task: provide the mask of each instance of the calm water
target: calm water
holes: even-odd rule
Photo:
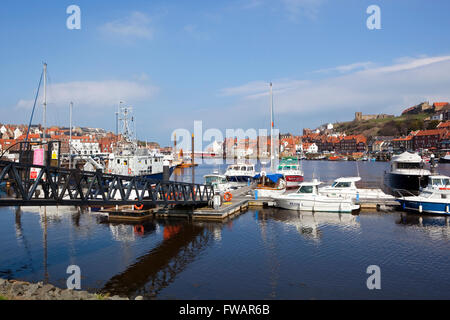
[[[362,213],[358,216],[321,213],[312,214],[272,209],[252,210],[224,223],[190,222],[183,220],[155,220],[138,227],[128,224],[110,224],[103,217],[74,210],[48,208],[46,214],[38,208],[1,208],[0,213],[0,277],[37,281],[47,281],[61,287],[65,287],[67,266],[73,264],[81,266],[83,289],[131,296],[142,295],[148,298],[167,299],[301,299],[386,298],[390,299],[405,298],[450,299],[450,274],[447,270],[450,263],[450,224],[444,217],[433,217],[399,213]],[[357,175],[355,162],[316,162],[304,162],[305,178],[319,177],[323,180],[331,180],[338,176]],[[387,163],[359,163],[359,173],[369,185],[381,183],[383,171],[387,169]],[[366,288],[366,267],[377,264],[381,269],[381,290],[371,291]],[[196,167],[194,175],[200,183],[204,174],[211,172],[215,165]],[[176,179],[192,179],[191,169],[177,173]],[[440,166],[440,172],[445,174],[448,168]]]

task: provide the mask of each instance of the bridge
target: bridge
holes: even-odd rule
[[[111,206],[115,205],[174,206],[203,207],[210,204],[215,193],[212,186],[171,181],[160,181],[137,176],[125,176],[85,171],[48,166],[42,166],[18,162],[13,162],[0,160],[0,185],[8,191],[6,197],[0,197],[0,206],[59,206],[63,205],[76,206]]]

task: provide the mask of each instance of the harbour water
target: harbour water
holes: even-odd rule
[[[230,220],[222,222],[191,222],[184,220],[153,220],[137,227],[131,224],[111,224],[102,216],[60,208],[57,213],[54,208],[41,209],[25,208],[0,208],[0,277],[34,282],[46,281],[60,287],[65,287],[67,277],[66,270],[69,265],[80,265],[82,276],[82,289],[94,292],[100,291],[132,297],[142,294],[145,298],[168,299],[395,299],[450,299],[450,274],[446,271],[450,261],[450,223],[446,218],[396,212],[361,212],[358,216],[349,214],[307,213],[274,209],[251,210]],[[304,161],[303,167],[307,181],[314,176],[324,181],[330,181],[337,177],[359,174],[369,186],[381,185],[384,171],[388,169],[389,163],[376,162],[346,162]],[[196,182],[203,182],[203,175],[219,168],[217,165],[200,165],[199,167],[175,171],[173,178],[190,182],[193,171]],[[368,290],[366,282],[369,275],[366,271],[371,264],[381,268],[381,290]],[[450,166],[440,164],[439,173],[448,174]]]

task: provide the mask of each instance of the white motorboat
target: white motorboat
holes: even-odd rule
[[[450,215],[450,177],[447,176],[437,175],[435,176],[430,176],[428,186],[422,189],[418,196],[402,194],[405,191],[399,191],[401,197],[397,198],[397,200],[401,205],[404,210],[410,210],[422,213],[439,214]]]
[[[205,185],[210,185],[214,187],[214,190],[216,190],[222,193],[226,192],[234,188],[232,186],[231,184],[227,179],[225,175],[222,175],[217,172],[213,172],[212,174],[205,175],[204,177],[205,181]]]
[[[227,169],[225,173],[226,178],[230,182],[241,183],[248,183],[249,179],[251,181],[256,174],[255,167],[253,164],[237,163],[239,164],[230,165]]]
[[[255,198],[273,198],[281,195],[285,193],[286,189],[286,182],[282,174],[267,174],[263,171],[254,178],[258,180],[258,184],[255,190],[256,194]]]
[[[296,193],[287,194],[275,197],[276,206],[284,209],[293,210],[319,212],[351,213],[360,209],[360,206],[354,203],[353,199],[348,199],[336,197],[325,196],[318,193],[318,186],[322,183],[317,180],[313,180],[312,182],[302,182]]]
[[[430,170],[424,168],[425,163],[419,155],[407,152],[405,152],[392,158],[390,172],[385,174],[385,184],[393,190],[401,189],[416,192],[422,187],[426,186],[428,182],[428,178],[431,174]]]
[[[343,177],[335,180],[331,186],[322,187],[318,189],[320,195],[323,195],[332,197],[347,198],[358,201],[361,200],[376,200],[380,199],[387,200],[396,200],[392,195],[388,195],[380,189],[357,188],[356,183],[362,179],[359,177]]]

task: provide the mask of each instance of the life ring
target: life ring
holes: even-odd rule
[[[233,196],[232,195],[230,192],[226,192],[224,195],[224,201],[227,202],[231,201]]]
[[[142,204],[139,206],[135,204],[134,207],[136,210],[142,210],[144,207],[144,205]]]
[[[131,168],[128,168],[128,174],[131,175],[132,173],[132,172]]]
[[[144,227],[141,225],[135,225],[134,228],[134,232],[140,235],[143,235],[144,233]]]

